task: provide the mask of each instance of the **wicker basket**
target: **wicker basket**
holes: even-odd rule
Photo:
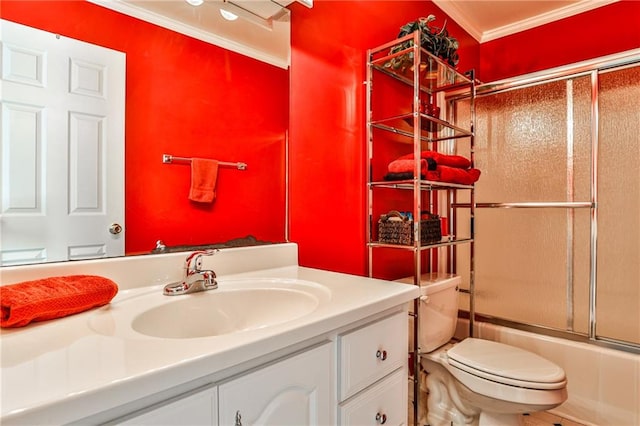
[[[378,224],[378,240],[380,243],[404,245],[413,245],[414,241],[413,236],[413,221],[406,216],[396,211],[390,211],[389,213],[381,215]],[[441,223],[438,215],[434,215],[428,212],[423,212],[420,224],[421,244],[429,244],[441,241]]]

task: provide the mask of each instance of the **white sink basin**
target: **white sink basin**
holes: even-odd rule
[[[320,305],[329,301],[331,294],[327,288],[317,283],[294,279],[260,279],[226,280],[220,278],[218,289],[178,296],[164,296],[161,289],[117,301],[98,311],[91,317],[89,324],[92,329],[101,334],[113,336],[130,336],[141,335],[157,338],[186,339],[212,337],[273,326],[302,317],[316,310]]]

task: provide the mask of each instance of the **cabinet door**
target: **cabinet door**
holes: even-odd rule
[[[255,371],[223,384],[219,386],[219,423],[224,426],[275,425],[284,426],[325,425],[334,423],[335,404],[332,407],[333,395],[333,365],[332,343],[327,343]]]
[[[199,426],[204,425],[213,426],[217,425],[217,414],[216,405],[217,395],[216,388],[211,388],[183,397],[179,397],[166,402],[166,404],[160,405],[156,408],[117,424],[122,425],[181,425]]]
[[[369,425],[374,426],[382,424],[396,426],[405,425],[407,421],[408,410],[407,373],[405,368],[401,368],[366,390],[341,405],[339,409],[339,424],[347,426],[358,425],[362,426]]]

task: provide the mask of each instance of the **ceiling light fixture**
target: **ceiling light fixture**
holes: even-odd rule
[[[184,0],[188,3],[193,6],[199,6],[203,4],[204,0]]]
[[[249,21],[261,27],[270,31],[273,30],[273,24],[272,19],[266,19],[250,10],[243,7],[238,4],[233,2],[229,0],[223,0],[224,5],[221,7],[220,11],[221,15],[223,10],[227,12]]]
[[[224,19],[228,20],[229,21],[234,21],[239,18],[238,17],[237,15],[224,9],[220,9],[220,13]]]

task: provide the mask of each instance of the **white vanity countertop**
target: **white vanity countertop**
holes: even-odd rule
[[[331,292],[331,300],[308,315],[274,326],[219,336],[189,339],[170,339],[154,338],[143,335],[111,336],[95,332],[89,325],[91,318],[110,306],[100,308],[69,317],[38,323],[20,329],[3,329],[0,336],[1,372],[1,424],[46,424],[68,423],[145,397],[170,387],[188,383],[209,375],[209,383],[229,375],[241,364],[304,343],[375,314],[401,306],[419,295],[419,290],[415,286],[301,267],[297,266],[297,248],[294,243],[274,246],[225,250],[207,261],[215,265],[222,286],[225,279],[252,277],[297,279],[315,282],[326,286]],[[175,254],[58,265],[51,267],[40,265],[27,271],[23,268],[3,268],[3,284],[40,277],[76,273],[95,273],[114,279],[121,288],[112,305],[148,291],[162,292],[162,283],[176,280],[181,274],[181,264],[187,254]],[[153,276],[142,276],[140,270],[155,265]],[[265,254],[272,259],[265,262]],[[224,374],[216,379],[216,373]]]

